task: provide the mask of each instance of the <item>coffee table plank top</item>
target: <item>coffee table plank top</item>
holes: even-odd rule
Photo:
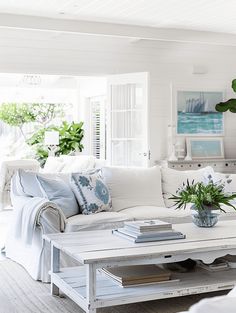
[[[102,262],[109,261],[122,261],[130,259],[145,257],[156,257],[171,254],[171,255],[188,253],[214,251],[234,249],[236,254],[236,220],[231,221],[220,221],[214,228],[200,228],[191,223],[177,224],[173,225],[173,229],[180,231],[186,235],[185,239],[149,242],[145,243],[134,243],[130,241],[112,234],[110,230],[87,231],[83,231],[71,233],[60,233],[44,235],[44,239],[53,243],[54,246],[71,256],[75,259],[84,264],[92,263],[98,261]]]

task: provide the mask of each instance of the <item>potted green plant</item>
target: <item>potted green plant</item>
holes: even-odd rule
[[[48,151],[44,144],[44,137],[46,131],[59,131],[59,145],[57,150],[55,154],[56,156],[63,155],[67,155],[76,152],[80,152],[84,149],[82,142],[84,135],[83,122],[75,123],[76,122],[69,123],[64,120],[60,126],[50,126],[46,128],[43,128],[34,133],[32,137],[27,140],[27,142],[30,146],[34,146],[37,159],[43,166],[48,156]]]
[[[194,183],[193,180],[191,184],[187,179],[187,183],[183,183],[183,185],[177,190],[176,195],[172,195],[169,199],[174,200],[177,209],[186,208],[187,204],[191,203],[192,215],[193,221],[197,226],[202,227],[213,227],[217,223],[218,219],[218,215],[217,211],[225,212],[221,205],[229,206],[236,210],[236,207],[230,202],[236,198],[236,194],[229,194],[225,192],[225,184],[231,182],[227,179],[225,183],[221,181],[215,182],[214,183],[210,175],[208,183],[200,182]]]
[[[224,112],[229,111],[232,113],[236,113],[236,99],[234,98],[232,98],[224,102],[217,103],[215,106],[216,111],[220,112]],[[236,79],[233,79],[232,82],[231,86],[234,92],[236,92]]]

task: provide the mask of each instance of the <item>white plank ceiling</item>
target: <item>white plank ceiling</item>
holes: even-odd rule
[[[187,29],[219,32],[232,33],[236,34],[236,0],[139,0],[0,0],[0,13],[20,14],[25,15],[41,16],[55,18],[70,19],[124,24],[168,28]]]

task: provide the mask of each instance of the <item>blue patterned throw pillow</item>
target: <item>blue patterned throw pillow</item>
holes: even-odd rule
[[[108,188],[104,182],[101,176],[100,172],[96,171],[97,172],[83,173],[73,173],[71,177],[71,187],[75,194],[80,206],[81,210],[83,214],[90,214],[99,212],[104,211],[109,211],[111,208],[111,199]]]

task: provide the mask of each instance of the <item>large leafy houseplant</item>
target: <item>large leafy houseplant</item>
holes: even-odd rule
[[[215,107],[216,111],[220,112],[224,112],[229,111],[233,113],[236,113],[236,99],[234,98],[232,98],[228,100],[227,101],[218,103]],[[233,81],[232,79],[232,84],[231,86],[234,92],[236,92],[236,79],[234,79]]]
[[[236,207],[230,202],[236,198],[236,194],[230,194],[225,192],[225,184],[230,182],[230,180],[226,180],[226,182],[219,181],[214,183],[210,176],[208,183],[200,182],[194,183],[194,181],[185,183],[178,189],[175,195],[171,195],[169,199],[173,200],[176,206],[176,209],[186,208],[187,204],[192,204],[193,214],[193,219],[194,223],[198,226],[205,227],[211,227],[215,225],[218,220],[217,214],[213,212],[217,210],[225,212],[222,205],[231,207],[236,210]]]
[[[70,154],[74,152],[80,151],[81,152],[83,148],[82,140],[84,136],[83,123],[84,122],[76,123],[75,122],[69,123],[64,120],[60,126],[50,126],[46,128],[41,129],[35,133],[32,137],[27,140],[28,144],[35,147],[37,159],[43,164],[48,156],[48,151],[44,144],[44,137],[46,131],[59,131],[59,144],[58,148],[56,152],[56,156]]]

